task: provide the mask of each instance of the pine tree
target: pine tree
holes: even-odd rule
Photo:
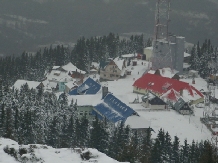
[[[76,144],[75,139],[76,141],[75,136],[75,128],[73,116],[72,114],[69,120],[69,122],[67,128],[68,144],[69,142],[68,146],[72,148],[74,148]]]
[[[160,142],[158,138],[157,139],[156,137],[155,142],[153,146],[151,151],[151,155],[150,162],[155,163],[162,163],[163,161],[161,157],[161,146]]]
[[[6,138],[13,139],[14,137],[13,126],[12,122],[13,124],[12,111],[10,107],[7,107],[6,110],[6,115],[5,128],[5,132],[4,137]]]
[[[174,136],[174,140],[172,146],[172,161],[176,162],[174,163],[179,163],[180,161],[180,151],[179,142],[179,138],[176,136]]]
[[[2,102],[1,106],[0,110],[1,109],[0,119],[1,117],[0,122],[0,136],[4,136],[3,135],[5,131],[5,104],[3,103]]]
[[[186,163],[188,163],[189,151],[189,146],[187,142],[187,139],[184,140],[184,145],[182,146],[181,153],[181,162]]]
[[[146,135],[146,136],[143,137],[143,139],[141,149],[141,153],[139,154],[141,154],[140,158],[140,162],[143,163],[149,163],[149,162],[151,155],[152,142],[151,139],[151,130],[149,127]]]

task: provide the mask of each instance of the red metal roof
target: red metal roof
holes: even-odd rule
[[[202,97],[203,97],[203,94],[195,88],[187,83],[177,80],[169,78],[163,77],[153,74],[146,73],[146,74],[142,76],[142,77],[138,79],[134,82],[133,86],[137,87],[141,89],[145,89],[150,90],[157,93],[162,94],[166,92],[171,89],[173,89],[178,92],[179,92],[182,90],[188,90],[189,94],[192,96],[194,96],[194,91],[199,95]]]

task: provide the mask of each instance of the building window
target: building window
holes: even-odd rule
[[[110,77],[114,77],[114,74],[110,74]]]
[[[83,111],[80,111],[80,115],[83,115]]]
[[[106,74],[104,74],[104,77],[106,77]]]

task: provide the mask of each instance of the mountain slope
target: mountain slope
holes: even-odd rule
[[[69,42],[74,42],[81,36],[89,37],[99,35],[104,35],[110,32],[121,34],[121,33],[140,32],[146,33],[149,37],[153,35],[154,19],[155,1],[143,0],[18,0],[0,0],[0,41],[2,44],[0,48],[0,53],[5,53],[9,54],[14,53],[19,53],[25,50],[33,51],[40,44],[49,44],[58,41]],[[171,14],[170,31],[175,34],[185,36],[187,41],[195,43],[199,40],[202,41],[206,38],[210,38],[213,42],[218,41],[218,37],[215,35],[218,31],[218,22],[216,16],[218,13],[218,5],[216,1],[212,0],[175,0],[171,2]]]

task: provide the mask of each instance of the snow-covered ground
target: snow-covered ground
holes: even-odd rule
[[[129,102],[133,102],[136,97],[139,96],[139,100],[141,101],[141,95],[137,95],[138,94],[133,93],[133,88],[132,86],[135,80],[142,76],[144,72],[148,69],[148,62],[139,60],[137,66],[132,66],[129,68],[133,67],[132,74],[127,76],[126,78],[115,81],[108,81],[108,86],[109,92],[112,92],[116,96],[135,110],[143,117],[147,120],[151,122],[151,126],[154,130],[153,137],[156,137],[156,135],[161,128],[169,132],[172,138],[177,135],[182,143],[186,138],[190,144],[194,138],[195,141],[207,140],[211,140],[211,133],[200,121],[200,119],[203,115],[203,108],[195,108],[195,115],[182,115],[173,110],[167,111],[150,111],[142,106],[141,104],[129,104]],[[196,84],[192,85],[197,88],[201,88],[201,89],[205,87],[205,81],[200,78],[196,78]],[[189,80],[184,82],[190,82]],[[142,64],[143,61],[143,66]]]
[[[14,148],[17,153],[21,148],[23,149],[27,149],[27,154],[23,154],[20,159],[24,159],[27,161],[25,162],[37,163],[41,162],[46,163],[86,163],[90,162],[101,163],[117,163],[119,162],[115,160],[100,152],[95,149],[91,149],[89,148],[82,151],[82,153],[89,151],[91,154],[92,159],[91,157],[89,160],[83,160],[80,156],[80,149],[76,150],[64,148],[59,149],[53,148],[49,146],[37,144],[35,145],[21,145],[23,146],[18,145],[18,143],[12,140],[8,139],[0,138],[0,163],[17,163],[20,161],[16,161],[15,158],[5,153],[3,149],[7,146],[10,148]],[[31,148],[32,152],[28,152]],[[38,159],[33,159],[36,158]]]

